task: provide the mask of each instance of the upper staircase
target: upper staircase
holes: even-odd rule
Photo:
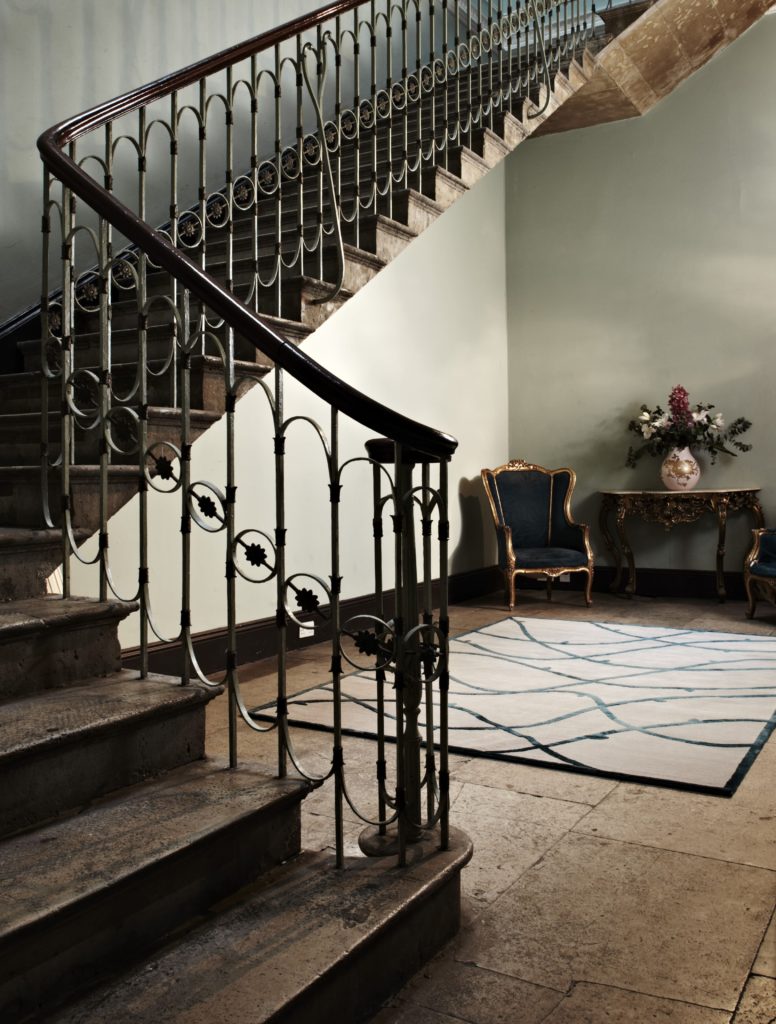
[[[0,1016],[3,1021],[195,1021],[228,1011],[234,1022],[363,1020],[456,931],[460,873],[472,849],[448,823],[447,704],[447,469],[456,441],[380,405],[331,375],[300,348],[308,336],[526,138],[643,114],[764,13],[770,2],[647,0],[612,5],[597,16],[587,0],[339,2],[63,123],[38,140],[46,169],[43,303],[0,330],[0,600],[0,763],[0,872],[6,883],[0,914]],[[267,730],[246,705],[237,674],[237,577],[272,588],[277,638],[276,765],[238,758],[238,724],[248,733]],[[338,697],[349,666],[374,669],[379,719],[374,786],[378,813],[363,849],[390,846],[407,872],[396,872],[393,859],[344,856],[343,808],[369,821],[349,792]],[[311,772],[294,748],[286,706],[289,627],[312,621],[329,636],[335,709],[330,770]],[[330,546],[330,573],[287,574],[285,444],[288,429],[301,419],[322,440],[327,478],[322,534]],[[152,610],[147,532],[151,490],[180,502],[180,671],[173,679],[148,672],[153,638],[163,639]],[[274,447],[273,528],[237,529],[236,402],[256,385],[266,393]],[[343,471],[361,462],[374,534],[374,596],[369,613],[343,622],[340,505]],[[222,670],[214,675],[199,667],[191,590],[192,532],[223,534],[226,570],[227,643]],[[139,537],[137,590],[121,595],[110,569],[110,519],[129,501],[136,505]],[[326,782],[334,787],[334,853],[301,853],[300,804],[310,791]],[[191,449],[199,435],[221,420],[227,422],[223,481],[196,480]],[[283,380],[289,374],[327,403],[326,427],[285,411]],[[205,714],[214,697],[227,702],[229,761],[205,757]],[[139,673],[122,669],[117,629],[132,614],[140,621]],[[362,454],[340,452],[340,420],[347,418],[383,437]],[[94,600],[70,595],[70,559],[93,561],[98,581]],[[385,718],[397,718],[397,747],[385,743]],[[62,567],[62,594],[50,592],[56,567]],[[97,534],[96,556],[83,545]]]

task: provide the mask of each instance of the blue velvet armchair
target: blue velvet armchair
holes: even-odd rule
[[[761,528],[753,530],[753,545],[745,561],[744,574],[744,582],[748,600],[747,617],[752,618],[755,612],[756,603],[759,598],[765,598],[776,605],[776,529]]]
[[[591,597],[594,563],[587,525],[575,523],[571,515],[570,503],[576,480],[575,472],[566,468],[551,470],[518,459],[494,469],[482,469],[481,474],[493,516],[498,542],[499,567],[504,573],[507,602],[511,611],[515,604],[515,583],[518,576],[543,578],[547,583],[547,597],[551,599],[553,581],[564,573],[586,573],[585,599],[588,606],[592,603]]]

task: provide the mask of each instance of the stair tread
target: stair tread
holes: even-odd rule
[[[193,763],[95,802],[82,813],[0,841],[0,877],[13,882],[13,899],[0,902],[0,946],[7,948],[27,929],[48,923],[55,915],[72,913],[89,899],[97,899],[107,888],[128,882],[153,865],[170,858],[241,819],[297,800],[310,787],[300,779],[276,779],[258,765],[245,765],[231,772],[224,762],[206,760]]]
[[[11,641],[26,635],[38,633],[43,630],[80,626],[105,620],[121,620],[137,609],[135,602],[109,601],[101,602],[90,598],[80,597],[63,598],[53,595],[20,600],[4,605],[0,604],[0,643]]]
[[[469,861],[471,846],[465,835],[452,830],[450,851],[436,851],[437,838],[423,842],[423,860],[405,870],[397,870],[392,858],[347,857],[345,870],[337,870],[329,853],[307,851],[265,874],[257,883],[212,909],[211,916],[181,939],[174,941],[120,978],[46,1019],[51,1024],[100,1024],[120,1020],[134,1023],[205,1024],[222,1019],[225,1005],[232,1024],[261,1024],[290,1009],[293,1020],[302,1019],[298,1002],[303,996],[317,1001],[321,983],[331,982],[346,965],[370,967],[357,957],[413,910],[414,905],[440,888]],[[352,979],[345,982],[348,997],[358,999]],[[350,1019],[349,1006],[340,1005],[341,1020]],[[324,1019],[325,1012],[318,1008],[315,1020]]]
[[[44,750],[68,743],[80,742],[87,734],[113,729],[117,724],[140,720],[150,715],[186,706],[206,703],[217,691],[209,692],[199,686],[184,686],[174,677],[151,674],[146,678],[138,678],[136,671],[122,670],[110,676],[83,680],[76,686],[48,691],[0,703],[0,766],[23,756],[35,756]]]

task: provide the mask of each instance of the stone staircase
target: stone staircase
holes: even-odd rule
[[[361,1021],[457,929],[459,873],[472,851],[465,837],[455,836],[448,853],[430,851],[404,874],[382,860],[353,859],[345,872],[335,872],[328,854],[300,853],[300,805],[311,786],[297,778],[276,779],[270,765],[246,764],[234,770],[204,757],[205,707],[219,692],[158,675],[141,680],[122,669],[116,627],[135,607],[128,603],[46,596],[46,579],[62,558],[59,532],[44,528],[39,495],[40,401],[48,401],[54,455],[60,402],[57,382],[41,392],[39,326],[34,318],[11,337],[16,354],[0,383],[0,646],[0,754],[5,780],[0,800],[0,952],[0,1018],[4,1021],[135,1022],[220,1020],[226,1005],[232,1022]],[[335,249],[326,249],[319,261],[257,295],[257,308],[276,331],[299,344],[474,184],[529,136],[640,114],[763,13],[769,4],[719,0],[691,21],[678,16],[688,4],[661,0],[597,53],[591,49],[554,76],[549,96],[544,85],[447,155],[446,165],[429,169],[345,234],[342,289],[328,299],[339,269]],[[158,372],[149,395],[149,440],[180,441],[180,416],[168,326],[160,316],[149,323],[149,362]],[[76,540],[85,539],[99,524],[98,449],[87,430],[78,430],[71,491]],[[192,441],[225,412],[217,358],[202,354],[192,365]],[[135,373],[136,325],[131,287],[113,313],[114,384],[131,389]],[[138,467],[117,462],[109,472],[109,513],[137,495]],[[237,218],[233,240],[232,283],[238,295],[251,261],[251,223]],[[96,365],[97,313],[81,307],[76,322],[84,370]],[[271,370],[271,363],[248,346],[238,349],[236,369],[246,391]],[[208,228],[207,260],[215,277],[225,274],[225,245],[216,228]],[[297,212],[288,196],[283,246],[293,246]],[[162,272],[149,275],[149,288],[164,295],[170,282]],[[96,401],[85,375],[82,408]],[[388,158],[387,141],[377,133],[382,169]],[[343,161],[342,180],[354,184],[356,170]],[[50,471],[51,494],[58,493],[57,472]]]

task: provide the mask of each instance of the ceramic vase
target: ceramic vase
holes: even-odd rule
[[[699,464],[688,447],[672,449],[663,461],[661,468],[661,479],[666,488],[673,491],[689,491],[696,486],[700,478],[701,473]]]

